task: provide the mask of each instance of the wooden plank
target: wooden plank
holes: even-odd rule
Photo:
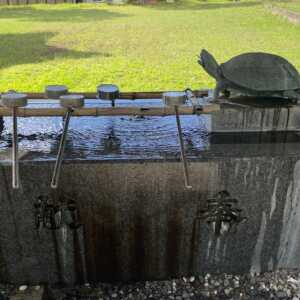
[[[123,92],[125,93],[120,93],[120,100],[125,99],[123,100],[152,99],[158,99],[162,98],[162,94],[165,92]],[[27,94],[29,99],[34,99],[32,100],[38,99],[40,100],[45,99],[50,100],[48,99],[47,99],[44,93],[35,93],[25,92],[23,93]],[[97,95],[96,93],[86,92],[69,92],[72,94],[80,94],[85,96],[85,98],[90,99],[98,99]],[[208,94],[208,90],[197,90],[192,92],[197,96],[195,97],[200,97],[207,96]]]
[[[116,116],[131,115],[154,116],[166,116],[175,114],[174,108],[170,107],[148,107],[150,108],[142,107],[118,107],[104,108],[94,107],[92,108],[85,108],[77,109],[73,112],[73,116]],[[21,117],[44,117],[63,116],[67,113],[65,108],[18,108],[17,115]],[[216,111],[220,109],[218,104],[211,104],[203,107],[197,106],[183,106],[179,107],[179,113],[183,115],[202,114],[209,114]],[[0,110],[0,116],[11,116],[11,110],[7,108],[1,107]]]

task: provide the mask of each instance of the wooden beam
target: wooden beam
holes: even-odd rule
[[[126,92],[124,93],[120,93],[120,99],[117,100],[133,100],[154,99],[161,99],[164,92]],[[29,99],[34,100],[49,100],[45,95],[44,93],[33,93],[27,92],[29,93],[23,92],[27,94]],[[98,99],[97,94],[95,93],[85,92],[79,93],[81,92],[68,92],[71,94],[79,94],[84,95],[86,99]],[[196,97],[200,97],[207,96],[208,94],[208,90],[195,90],[193,92]]]
[[[174,107],[113,107],[105,108],[95,107],[89,108],[82,108],[74,110],[72,116],[117,116],[130,115],[153,116],[166,116],[175,114]],[[17,115],[20,117],[46,117],[63,116],[67,113],[65,108],[17,108]],[[202,107],[200,106],[183,106],[179,107],[179,114],[183,115],[204,114],[209,114],[213,112],[218,111],[220,108],[218,104],[210,104]],[[0,116],[11,116],[11,110],[7,108],[0,107]]]

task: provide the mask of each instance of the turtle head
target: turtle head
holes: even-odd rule
[[[200,54],[198,62],[205,70],[207,73],[216,79],[219,77],[219,71],[218,73],[219,67],[219,66],[216,60],[215,59],[207,50],[203,49]]]

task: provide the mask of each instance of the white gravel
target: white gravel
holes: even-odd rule
[[[122,283],[118,284],[109,284],[103,283],[80,286],[75,288],[61,289],[49,287],[50,292],[47,299],[52,300],[98,300],[121,299],[132,299],[136,300],[149,299],[171,299],[175,300],[192,299],[198,300],[215,299],[229,299],[233,300],[242,299],[261,300],[265,299],[300,300],[300,270],[280,270],[273,272],[268,272],[260,274],[246,274],[242,275],[224,274],[206,274],[161,281],[149,281],[126,284]],[[2,298],[6,300],[10,298]]]

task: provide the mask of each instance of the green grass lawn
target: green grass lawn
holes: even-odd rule
[[[281,55],[292,61],[300,71],[300,27],[289,23],[279,17],[272,15],[260,1],[245,1],[237,2],[227,1],[201,2],[193,0],[187,0],[177,4],[158,4],[154,6],[111,6],[103,4],[79,4],[16,6],[0,6],[0,91],[15,89],[22,91],[43,91],[46,84],[65,84],[73,91],[94,91],[99,83],[116,83],[124,91],[179,90],[188,87],[197,89],[214,86],[214,81],[198,66],[197,57],[202,47],[212,52],[220,62],[224,61],[240,53],[248,51],[265,51]]]
[[[278,3],[275,2],[273,3],[279,7],[281,7],[294,12],[300,13],[300,2],[299,0],[287,1],[288,0]]]

